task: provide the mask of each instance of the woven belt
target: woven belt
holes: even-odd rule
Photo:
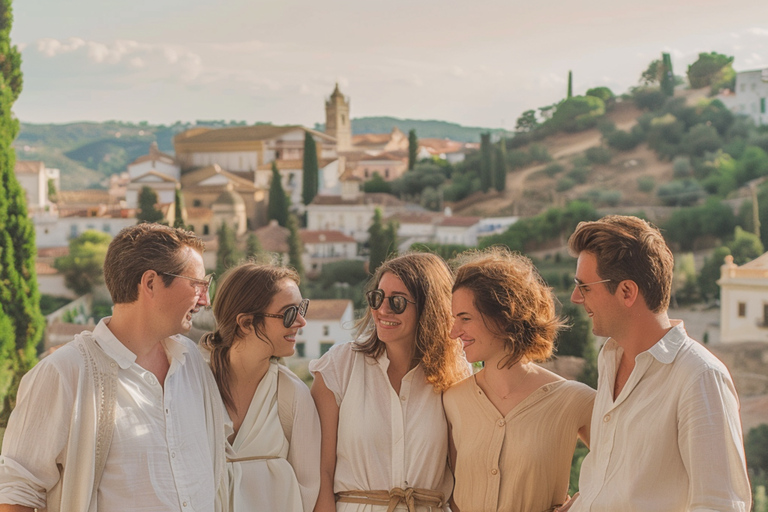
[[[415,488],[409,487],[404,489],[396,487],[388,491],[364,491],[360,490],[348,491],[341,491],[336,494],[336,502],[388,506],[387,512],[393,512],[399,503],[405,504],[409,512],[416,512],[416,506],[423,506],[437,508],[442,508],[444,505],[444,496],[442,492],[425,489]]]

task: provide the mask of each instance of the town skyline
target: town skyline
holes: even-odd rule
[[[443,120],[469,126],[512,129],[522,111],[550,104],[564,98],[569,69],[574,73],[574,94],[583,94],[589,87],[608,86],[618,95],[637,83],[641,72],[664,51],[671,53],[675,74],[682,74],[700,52],[715,51],[735,56],[736,71],[768,66],[768,29],[754,25],[768,9],[746,0],[737,0],[727,7],[709,0],[692,5],[679,0],[646,2],[642,8],[600,0],[585,7],[558,0],[542,5],[515,5],[482,0],[469,7],[454,3],[396,1],[374,5],[337,0],[318,6],[303,0],[258,5],[237,0],[225,0],[214,6],[202,0],[166,0],[150,5],[123,4],[124,10],[93,0],[74,0],[66,5],[49,0],[15,2],[12,41],[23,53],[24,89],[13,110],[22,122],[53,123],[115,120],[161,124],[200,119],[226,119],[310,126],[325,120],[320,101],[330,94],[336,81],[352,102],[351,117],[390,116],[401,118]]]

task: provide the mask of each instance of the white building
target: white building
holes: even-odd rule
[[[300,330],[296,337],[296,357],[314,359],[318,358],[326,352],[334,345],[351,341],[353,335],[354,313],[352,301],[345,299],[320,299],[311,301],[306,316],[307,324]]]
[[[768,68],[764,69],[739,72],[736,74],[735,91],[733,95],[721,95],[720,98],[727,107],[737,114],[741,114],[749,116],[757,126],[768,125]]]
[[[43,161],[38,161],[16,160],[14,169],[17,180],[26,193],[27,207],[30,214],[40,211],[45,211],[50,209],[52,204],[48,198],[48,182],[52,181],[54,189],[60,191],[60,173],[59,169],[47,168]]]
[[[314,230],[302,229],[299,233],[304,248],[303,261],[305,270],[309,273],[315,274],[321,272],[324,265],[331,262],[356,259],[358,245],[355,239],[338,231],[326,230]]]
[[[435,242],[442,244],[459,244],[471,247],[477,246],[478,238],[478,229],[482,219],[479,217],[446,216],[436,225]]]
[[[156,142],[151,142],[149,154],[139,157],[127,166],[127,171],[130,179],[126,192],[126,203],[129,208],[138,208],[138,197],[142,188],[146,186],[155,191],[158,197],[158,204],[175,203],[175,191],[180,185],[181,168],[177,161],[170,155],[160,152]]]
[[[732,256],[726,256],[725,263],[721,268],[721,277],[718,282],[721,290],[721,317],[720,338],[722,343],[730,343],[750,341],[757,341],[768,342],[768,253],[766,253],[752,261],[740,266],[734,265]]]

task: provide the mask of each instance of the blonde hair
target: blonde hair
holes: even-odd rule
[[[453,262],[457,267],[453,290],[466,289],[472,292],[474,306],[483,317],[491,331],[503,339],[505,349],[509,354],[500,362],[500,367],[511,366],[524,358],[534,361],[542,361],[550,358],[554,350],[554,341],[559,330],[565,326],[555,310],[555,296],[543,280],[530,259],[517,253],[513,253],[503,247],[495,246],[482,251],[471,251],[460,254]]]
[[[444,391],[453,384],[469,375],[467,363],[464,358],[461,343],[457,340],[450,337],[451,321],[451,291],[452,277],[449,267],[440,257],[429,253],[409,253],[386,261],[380,266],[368,284],[366,291],[377,288],[382,277],[387,271],[400,279],[416,303],[417,313],[417,327],[414,348],[414,361],[422,365],[428,382],[439,392]],[[357,335],[354,349],[374,358],[380,357],[385,350],[385,346],[378,336],[370,307],[356,326]]]

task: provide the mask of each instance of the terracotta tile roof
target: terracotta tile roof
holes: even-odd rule
[[[212,219],[213,215],[212,209],[205,207],[187,207],[187,220],[193,220],[191,219],[203,221]]]
[[[394,154],[396,152],[388,152],[386,153],[382,153],[378,155],[365,155],[356,161],[362,162],[367,161],[403,161],[403,157],[398,155]],[[405,155],[406,160],[408,155]]]
[[[72,205],[79,204],[88,205],[111,204],[116,202],[115,198],[109,194],[109,191],[105,190],[85,189],[87,190],[63,190],[58,192],[60,205]]]
[[[388,206],[393,207],[406,205],[403,201],[393,195],[385,193],[365,193],[359,195],[353,199],[344,199],[339,195],[317,195],[314,199],[311,204],[316,205],[362,205],[367,204],[381,206]]]
[[[266,251],[276,253],[287,253],[289,250],[287,239],[288,241],[289,230],[286,228],[281,226],[275,221],[271,221],[268,225],[256,230],[255,233],[259,240],[263,249]]]
[[[435,224],[443,220],[444,215],[437,212],[399,212],[387,217],[386,221],[395,220],[401,224]]]
[[[47,263],[39,261],[35,261],[35,269],[38,276],[43,275],[56,275],[58,272],[53,266]]]
[[[768,252],[764,253],[764,254],[753,260],[740,266],[739,268],[754,269],[768,269]]]
[[[431,154],[452,153],[460,151],[466,147],[464,143],[448,139],[432,138],[421,138],[418,140],[419,146],[426,148]]]
[[[65,256],[69,254],[69,246],[64,246],[61,247],[38,248],[37,253],[38,258],[53,258],[58,257]]]
[[[383,134],[361,134],[352,136],[352,144],[356,145],[385,144],[390,141],[391,137],[391,133],[385,133]]]
[[[310,302],[306,317],[307,320],[340,320],[347,308],[353,304],[349,299],[313,299]]]
[[[14,169],[15,173],[20,174],[24,173],[37,174],[41,168],[44,168],[44,163],[41,161],[16,160]]]
[[[276,161],[278,170],[303,170],[303,160],[297,159],[280,159]],[[323,168],[337,159],[335,158],[327,158],[325,159],[319,159],[318,164],[319,168]],[[267,162],[259,165],[258,170],[271,170],[272,166],[272,162]]]
[[[144,155],[137,158],[127,166],[137,165],[149,161],[159,161],[171,165],[178,165],[178,164],[174,157],[170,155],[163,153]]]
[[[217,163],[210,166],[202,167],[186,173],[181,176],[181,182],[182,188],[189,188],[199,186],[203,187],[207,185],[199,185],[199,183],[217,174],[221,175],[228,179],[235,187],[239,191],[255,191],[260,189],[254,184],[252,178],[250,181],[238,175],[222,169]]]
[[[450,216],[444,218],[439,225],[447,227],[469,227],[474,225],[478,223],[483,217],[474,217],[454,216]]]
[[[254,126],[233,127],[212,129],[200,128],[195,128],[179,134],[174,138],[174,142],[188,143],[186,142],[197,143],[225,142],[260,141],[274,139],[292,131],[299,130],[311,133],[314,136],[329,142],[335,142],[335,138],[329,135],[298,125],[277,126],[273,125],[256,125]]]
[[[167,182],[178,183],[176,179],[166,174],[157,171],[151,170],[131,180],[132,184],[142,180],[144,178],[149,176],[153,176],[161,179],[162,181]]]
[[[351,242],[355,242],[355,239],[339,231],[331,230],[311,230],[303,229],[299,232],[302,243],[307,244],[328,243]]]

